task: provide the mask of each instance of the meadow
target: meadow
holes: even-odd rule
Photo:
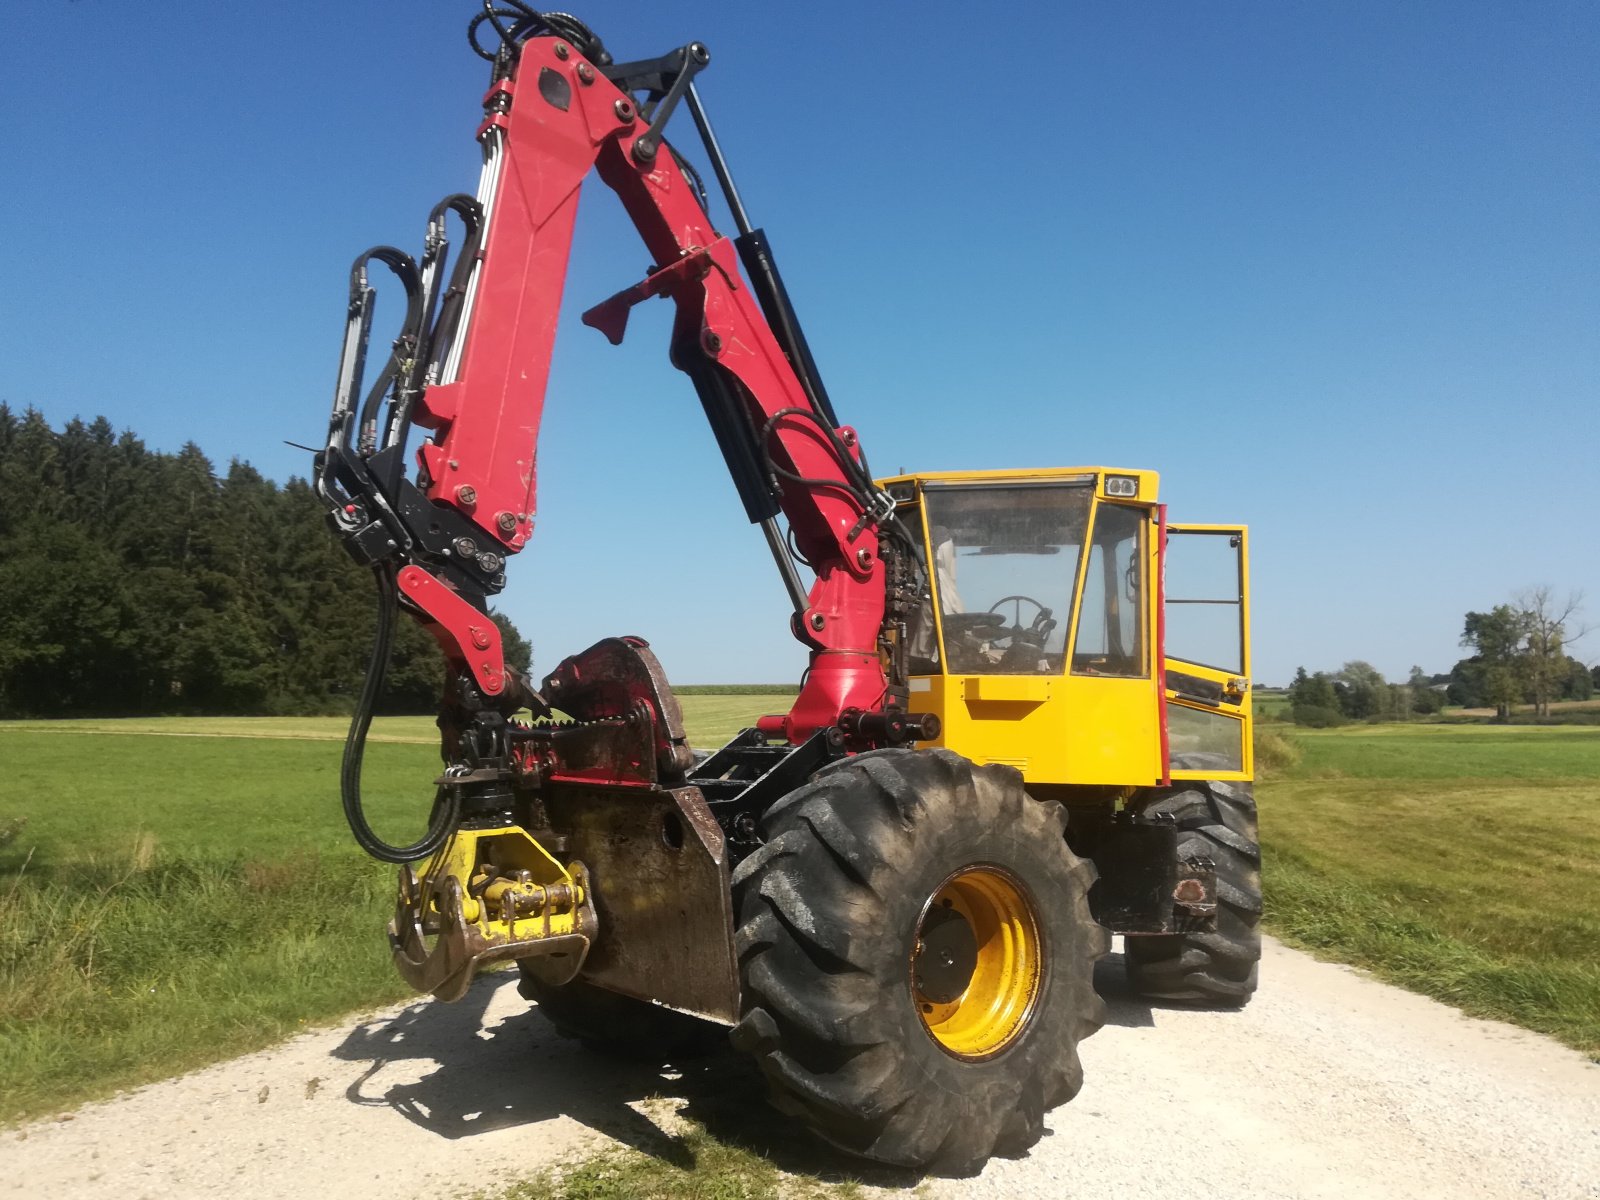
[[[1600,1059],[1600,731],[1590,727],[1409,724],[1295,731],[1300,761],[1259,783],[1268,928],[1293,945],[1371,970],[1379,976],[1481,1016],[1511,1021],[1553,1036]]]
[[[0,1121],[34,1115],[267,1045],[303,1026],[410,995],[393,970],[382,932],[392,901],[394,869],[367,859],[353,846],[338,803],[338,769],[346,722],[332,717],[0,722],[0,1100]],[[369,813],[381,835],[409,840],[421,826],[439,766],[436,731],[430,718],[380,718],[373,725],[365,788]],[[746,694],[683,696],[686,724],[695,745],[719,745],[761,712],[786,710],[789,696]]]
[[[268,1044],[301,1027],[407,995],[390,964],[382,934],[393,874],[352,847],[336,798],[342,721],[312,718],[0,723],[0,1121],[41,1113]],[[1517,1021],[1597,1054],[1600,1041],[1600,731],[1590,728],[1367,726],[1289,733],[1291,754],[1260,784],[1269,928],[1292,943],[1338,958],[1482,1015]],[[431,720],[395,717],[376,722],[368,769],[369,805],[381,832],[395,837],[415,831],[438,760]],[[683,697],[691,738],[700,747],[718,744],[761,712],[784,710],[788,696],[743,694]]]

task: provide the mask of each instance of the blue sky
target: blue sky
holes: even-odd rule
[[[1590,619],[1600,619],[1595,489],[1600,426],[1600,8],[1588,3],[1308,3],[625,5],[612,0],[580,9],[620,58],[651,56],[698,37],[714,54],[700,85],[755,221],[767,228],[841,417],[858,427],[877,471],[1110,463],[1159,469],[1173,519],[1251,524],[1258,680],[1365,657],[1389,675],[1451,666],[1463,616],[1535,583],[1588,592]],[[349,259],[380,240],[415,249],[431,203],[477,181],[476,127],[486,70],[462,38],[471,3],[284,0],[255,6],[46,0],[8,8],[0,51],[0,181],[11,244],[0,294],[0,398],[62,420],[101,413],[165,450],[193,439],[220,465],[240,456],[280,481],[309,463],[282,440],[319,441],[336,368]],[[580,221],[541,446],[540,518],[532,547],[513,562],[503,604],[534,641],[539,668],[610,633],[642,633],[679,682],[793,679],[805,660],[786,632],[786,601],[758,532],[745,524],[688,382],[666,363],[667,305],[639,308],[620,350],[575,321],[578,311],[638,278],[647,259],[611,195],[593,180]],[[1600,659],[1600,633],[1577,649]]]

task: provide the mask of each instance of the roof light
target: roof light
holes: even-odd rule
[[[1139,490],[1139,482],[1137,476],[1108,475],[1105,480],[1104,490],[1108,497],[1125,498],[1136,498]]]

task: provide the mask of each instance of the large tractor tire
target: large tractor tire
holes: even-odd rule
[[[558,986],[547,985],[525,970],[518,987],[524,998],[534,1001],[538,1010],[562,1036],[576,1040],[591,1051],[635,1060],[661,1062],[705,1054],[726,1043],[727,1028],[667,1008],[593,986],[581,980]]]
[[[1158,797],[1142,807],[1143,814],[1169,816],[1177,823],[1179,855],[1211,858],[1217,869],[1217,930],[1174,935],[1128,936],[1125,940],[1125,961],[1131,989],[1142,996],[1163,1001],[1226,1007],[1242,1007],[1256,991],[1261,944],[1258,926],[1262,910],[1257,813],[1250,783],[1208,781],[1192,783]],[[1197,762],[1193,769],[1204,770],[1206,765]]]
[[[776,1105],[843,1150],[885,1163],[949,1174],[971,1174],[993,1154],[1021,1154],[1042,1135],[1044,1113],[1075,1096],[1083,1082],[1077,1043],[1102,1025],[1105,1010],[1092,985],[1092,965],[1108,949],[1109,937],[1090,915],[1086,897],[1095,873],[1064,844],[1062,809],[1029,798],[1017,770],[977,765],[947,750],[893,750],[863,754],[832,766],[771,808],[761,822],[765,843],[734,872],[743,1014],[732,1044],[756,1057]]]

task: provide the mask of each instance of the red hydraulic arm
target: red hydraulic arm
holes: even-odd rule
[[[812,655],[802,691],[786,719],[766,726],[796,744],[849,711],[876,712],[886,704],[886,680],[877,645],[885,617],[885,572],[879,553],[877,493],[862,490],[863,466],[855,433],[814,402],[741,273],[736,245],[713,228],[697,188],[627,94],[564,38],[532,37],[485,97],[481,249],[461,297],[459,336],[415,401],[413,419],[433,435],[419,450],[419,485],[434,504],[457,511],[473,525],[477,544],[503,559],[521,549],[531,533],[535,511],[537,439],[580,188],[591,167],[619,197],[657,265],[646,279],[590,310],[583,319],[620,343],[631,305],[656,295],[675,302],[672,360],[704,386],[732,398],[769,473],[768,482],[801,556],[818,575],[792,625]],[[405,596],[423,615],[448,657],[492,697],[506,685],[498,638],[487,637],[483,615],[416,562],[405,567]],[[697,69],[708,57],[701,46],[679,52]]]

